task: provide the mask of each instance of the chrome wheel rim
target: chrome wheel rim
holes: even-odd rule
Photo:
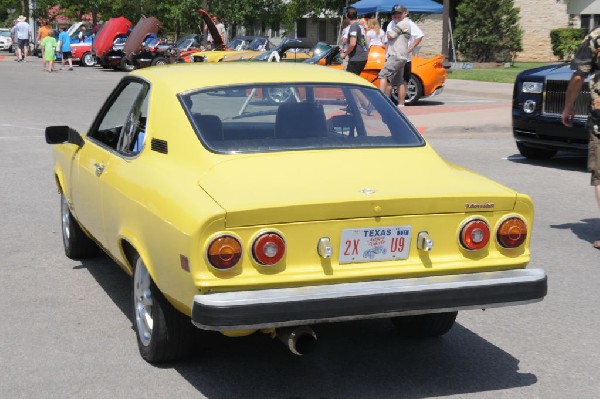
[[[405,104],[409,104],[413,102],[416,96],[417,92],[417,86],[413,78],[411,77],[407,85]],[[394,86],[392,90],[392,94],[391,95],[392,99],[396,102],[398,102],[398,88]]]
[[[87,66],[93,66],[95,63],[93,59],[91,54],[86,54],[84,57],[84,64]]]
[[[151,278],[141,258],[138,258],[134,274],[134,286],[133,291],[136,323],[138,335],[142,345],[146,346],[150,345],[153,328],[153,299],[151,289]]]
[[[63,243],[65,247],[68,247],[68,244],[71,233],[71,229],[70,210],[67,202],[63,194],[61,198],[61,219],[62,223]]]

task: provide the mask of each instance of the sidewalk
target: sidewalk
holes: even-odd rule
[[[484,82],[452,79],[447,79],[443,92],[440,96],[430,98],[432,102],[438,102],[441,104],[428,104],[424,102],[415,106],[406,107],[403,111],[415,126],[426,136],[436,135],[493,133],[512,134],[512,120],[511,113],[513,84],[505,83]],[[453,99],[454,96],[469,98],[463,101]]]
[[[485,82],[466,80],[452,79],[448,78],[445,83],[445,92],[450,92],[454,94],[467,95],[481,97],[492,98],[502,100],[512,101],[513,83],[505,83]]]

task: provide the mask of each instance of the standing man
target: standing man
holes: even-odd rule
[[[568,86],[566,94],[565,106],[562,115],[562,122],[565,126],[572,127],[575,112],[574,107],[574,103],[583,85],[585,78],[589,76],[589,84],[591,99],[591,103],[586,126],[590,137],[588,151],[588,169],[591,173],[591,185],[595,187],[595,194],[598,205],[600,208],[600,28],[596,28],[587,36],[577,52],[571,64],[571,69],[574,71]],[[600,240],[593,241],[594,248],[600,249]]]
[[[62,52],[61,68],[59,69],[63,70],[65,65],[65,60],[68,60],[69,68],[70,72],[73,70],[72,65],[71,42],[70,37],[67,31],[67,26],[61,26],[61,32],[58,37],[57,49]]]
[[[403,107],[406,94],[406,84],[404,80],[404,69],[405,65],[408,61],[408,43],[411,32],[411,27],[407,17],[408,11],[404,5],[395,5],[392,9],[392,21],[388,24],[387,31],[388,46],[386,62],[379,74],[380,83],[379,87],[389,98],[393,86],[398,86],[398,107]]]
[[[17,53],[17,57],[19,62],[26,62],[25,58],[29,53],[29,44],[32,37],[31,26],[26,22],[26,18],[22,15],[17,18],[17,24],[13,27],[14,35],[18,42]]]
[[[357,20],[357,11],[355,7],[348,7],[347,9],[345,18],[349,25],[348,36],[348,47],[339,55],[343,59],[348,58],[348,64],[346,68],[346,71],[359,75],[363,70],[367,62],[368,54],[368,50],[366,44],[366,40],[362,28]]]
[[[405,85],[408,89],[408,84],[410,80],[411,75],[411,71],[412,59],[413,53],[416,54],[415,50],[420,44],[424,36],[424,34],[420,28],[416,24],[413,20],[409,18],[409,13],[407,10],[407,15],[406,20],[408,20],[411,26],[410,31],[410,37],[408,43],[408,60],[404,68],[404,73],[403,71]]]

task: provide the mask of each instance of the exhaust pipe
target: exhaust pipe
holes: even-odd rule
[[[289,327],[277,329],[277,336],[288,348],[294,354],[301,356],[314,350],[316,346],[317,338],[316,333],[308,326],[301,326],[297,327]]]

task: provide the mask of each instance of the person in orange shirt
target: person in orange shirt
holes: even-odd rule
[[[37,45],[42,56],[43,58],[44,54],[44,50],[41,46],[41,44],[42,40],[52,32],[52,28],[49,24],[47,19],[41,19],[40,22],[40,26],[38,30],[36,44]]]

